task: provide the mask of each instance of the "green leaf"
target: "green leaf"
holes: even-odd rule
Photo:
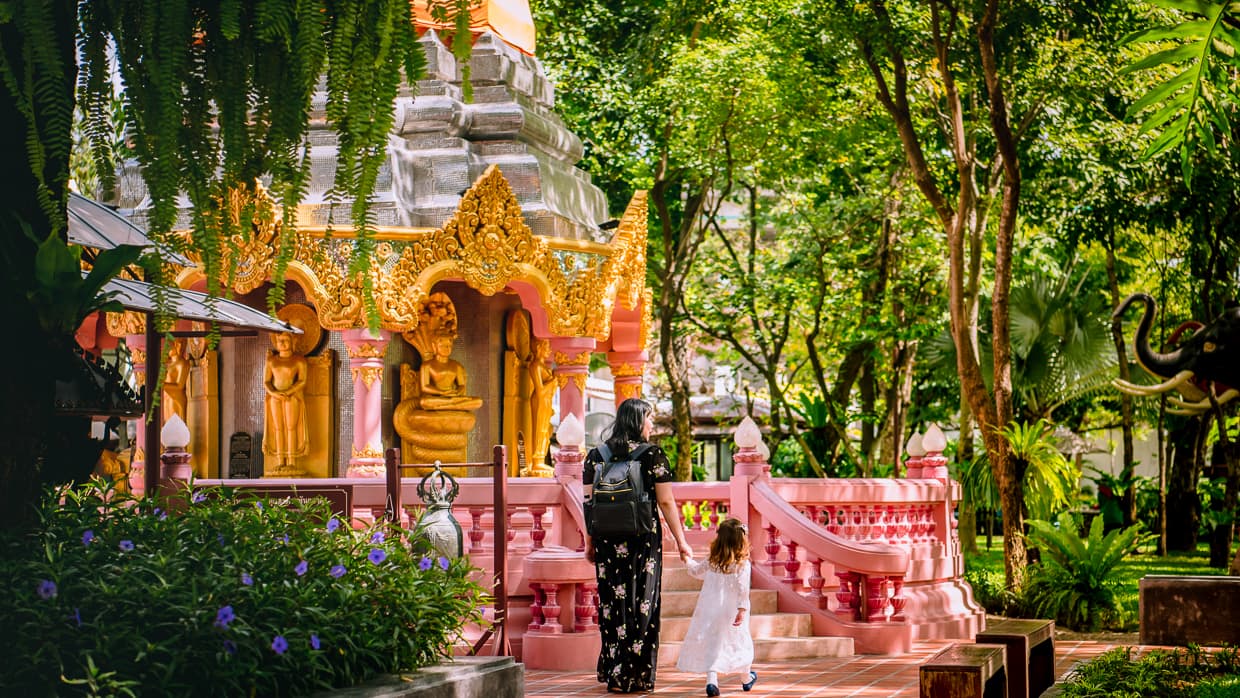
[[[1181,45],[1155,52],[1121,69],[1119,74],[1124,75],[1169,63],[1177,64],[1185,60],[1199,56],[1201,52],[1200,40],[1194,42]]]
[[[1122,38],[1120,42],[1123,45],[1175,39],[1200,38],[1209,27],[1211,23],[1207,20],[1192,20],[1175,25],[1160,27],[1154,27],[1134,32]]]
[[[1169,80],[1154,87],[1142,97],[1132,104],[1128,111],[1130,117],[1144,110],[1151,105],[1162,101],[1192,81],[1195,71],[1195,66],[1191,66],[1185,70]]]
[[[1202,15],[1209,15],[1223,10],[1225,6],[1204,0],[1149,0],[1150,4],[1164,8]]]

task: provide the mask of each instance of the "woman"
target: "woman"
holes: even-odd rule
[[[599,617],[602,645],[597,667],[597,681],[607,684],[608,692],[619,693],[653,691],[658,653],[662,559],[662,529],[656,516],[654,531],[646,535],[586,538],[586,557],[595,564],[598,581]],[[649,445],[640,455],[643,485],[657,503],[677,545],[682,562],[692,558],[692,551],[685,537],[679,513],[672,494],[672,476],[666,456],[659,447]],[[653,421],[651,404],[639,399],[628,399],[621,404],[606,444],[614,460],[623,458],[640,446],[647,445]],[[603,464],[598,449],[592,449],[587,455],[584,471],[585,496],[591,496],[595,470]]]

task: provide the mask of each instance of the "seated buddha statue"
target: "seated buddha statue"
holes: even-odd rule
[[[483,399],[465,395],[466,373],[464,366],[450,357],[455,337],[447,333],[438,333],[434,341],[434,355],[424,361],[420,369],[420,407],[425,410],[474,410],[481,406]]]

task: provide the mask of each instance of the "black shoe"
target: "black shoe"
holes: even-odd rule
[[[743,691],[748,692],[752,689],[758,679],[758,675],[754,672],[751,671],[749,681],[742,684]]]
[[[708,683],[706,686],[706,695],[709,697],[716,697],[721,696],[717,685]]]

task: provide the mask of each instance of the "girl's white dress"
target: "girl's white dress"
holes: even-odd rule
[[[746,559],[731,573],[722,573],[712,569],[708,561],[690,560],[687,571],[694,577],[704,581],[686,636],[681,646],[677,666],[679,670],[694,673],[713,671],[724,674],[741,672],[749,669],[754,657],[753,643],[750,634],[750,563]],[[733,625],[738,607],[747,611],[740,626]]]

